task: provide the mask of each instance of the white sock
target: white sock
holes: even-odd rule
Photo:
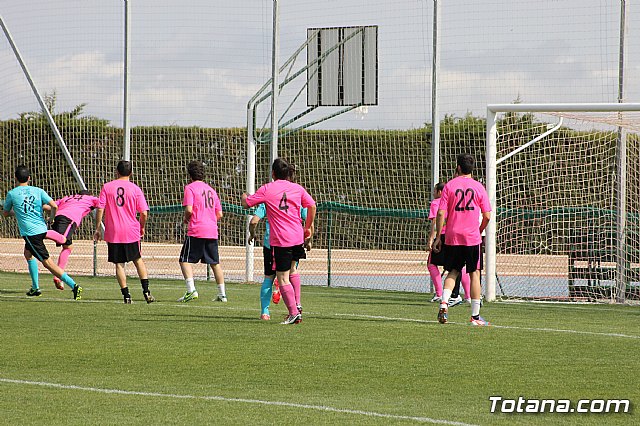
[[[194,279],[192,278],[186,278],[185,281],[187,289],[187,293],[188,291],[190,293],[195,291]]]
[[[222,284],[218,284],[219,295],[221,296],[226,297],[225,286],[225,285],[223,282]]]
[[[476,316],[480,314],[481,299],[471,299],[472,316]]]
[[[442,298],[442,303],[448,303],[452,293],[452,289],[446,289],[446,287],[443,291]]]

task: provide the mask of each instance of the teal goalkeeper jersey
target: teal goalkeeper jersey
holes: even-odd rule
[[[43,216],[43,205],[49,203],[52,199],[43,189],[33,186],[18,186],[8,192],[3,208],[5,211],[9,211],[13,208],[21,236],[31,236],[41,234],[47,232],[47,226]]]

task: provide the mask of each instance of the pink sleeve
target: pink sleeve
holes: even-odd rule
[[[445,185],[442,192],[439,205],[438,210],[447,210],[448,208],[448,199],[450,195],[449,192],[448,185]]]
[[[184,192],[183,201],[182,205],[185,206],[193,206],[193,192],[187,187],[185,187]]]
[[[94,208],[98,208],[99,206],[100,201],[99,198],[95,197],[92,197],[92,207]]]
[[[137,198],[137,211],[140,212],[148,211],[149,207],[146,200],[144,195],[141,189],[138,191]]]
[[[303,189],[303,192],[301,202],[302,207],[306,208],[311,206],[315,206],[316,204],[315,200],[313,199],[307,191]]]
[[[438,201],[435,199],[431,201],[430,208],[428,219],[431,219],[429,220],[436,218],[438,210],[439,205],[439,201]]]
[[[97,207],[101,209],[104,209],[106,205],[106,194],[105,187],[103,186],[99,195],[98,204],[97,202]]]
[[[248,196],[246,199],[247,204],[251,207],[252,207],[258,204],[265,202],[265,198],[266,186],[262,186],[253,194]]]

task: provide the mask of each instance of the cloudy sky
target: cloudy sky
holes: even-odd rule
[[[463,115],[468,111],[484,116],[486,103],[507,103],[519,98],[526,102],[615,102],[617,97],[619,0],[543,0],[534,2],[521,0],[449,0],[442,3],[439,97],[441,114]],[[182,0],[131,0],[132,39],[131,88],[131,117],[133,125],[246,126],[246,103],[270,76],[272,0]],[[123,56],[123,0],[0,0],[0,12],[20,49],[40,91],[58,93],[58,110],[67,110],[80,103],[87,103],[87,113],[108,119],[116,126],[122,126]],[[432,0],[280,0],[282,63],[305,41],[307,27],[378,25],[379,105],[370,107],[367,114],[351,112],[321,125],[325,128],[415,128],[430,120],[431,100]],[[0,119],[17,117],[20,112],[39,109],[6,39],[0,36]],[[640,5],[628,0],[625,100],[640,102]],[[299,78],[284,89],[279,107],[282,112],[303,86],[305,79]],[[305,108],[305,95],[288,111],[291,117]],[[305,51],[291,69],[295,71],[306,63]],[[313,118],[336,111],[328,106],[314,113]],[[265,120],[266,103],[259,111],[259,121]]]

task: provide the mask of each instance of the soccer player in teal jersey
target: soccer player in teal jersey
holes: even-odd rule
[[[57,205],[47,193],[40,188],[29,185],[30,179],[30,171],[25,165],[18,165],[15,171],[15,177],[19,185],[8,192],[3,208],[4,217],[15,215],[21,235],[25,241],[24,255],[27,261],[29,273],[32,281],[32,288],[27,292],[27,296],[40,296],[37,259],[55,276],[72,288],[74,300],[79,300],[82,288],[54,262],[50,258],[44,240],[47,236],[47,226],[43,214],[43,205],[48,204],[51,208],[52,216],[56,213]]]
[[[265,220],[265,230],[263,242],[263,252],[264,276],[260,292],[261,308],[261,320],[270,320],[270,313],[269,308],[271,299],[273,295],[273,285],[276,274],[272,248],[269,243],[270,231],[270,226],[268,220]],[[250,223],[249,232],[250,230],[249,243],[256,239],[256,229],[259,221],[266,218],[266,208],[263,202],[256,209]],[[290,279],[293,284],[297,282],[296,303],[299,309],[301,309],[300,300],[300,276],[296,267],[295,273],[290,275]],[[306,221],[307,213],[307,208],[301,208],[301,219]],[[309,250],[309,241],[305,240],[305,247]],[[274,303],[278,303],[279,299],[274,299]],[[293,289],[296,290],[296,285]]]

